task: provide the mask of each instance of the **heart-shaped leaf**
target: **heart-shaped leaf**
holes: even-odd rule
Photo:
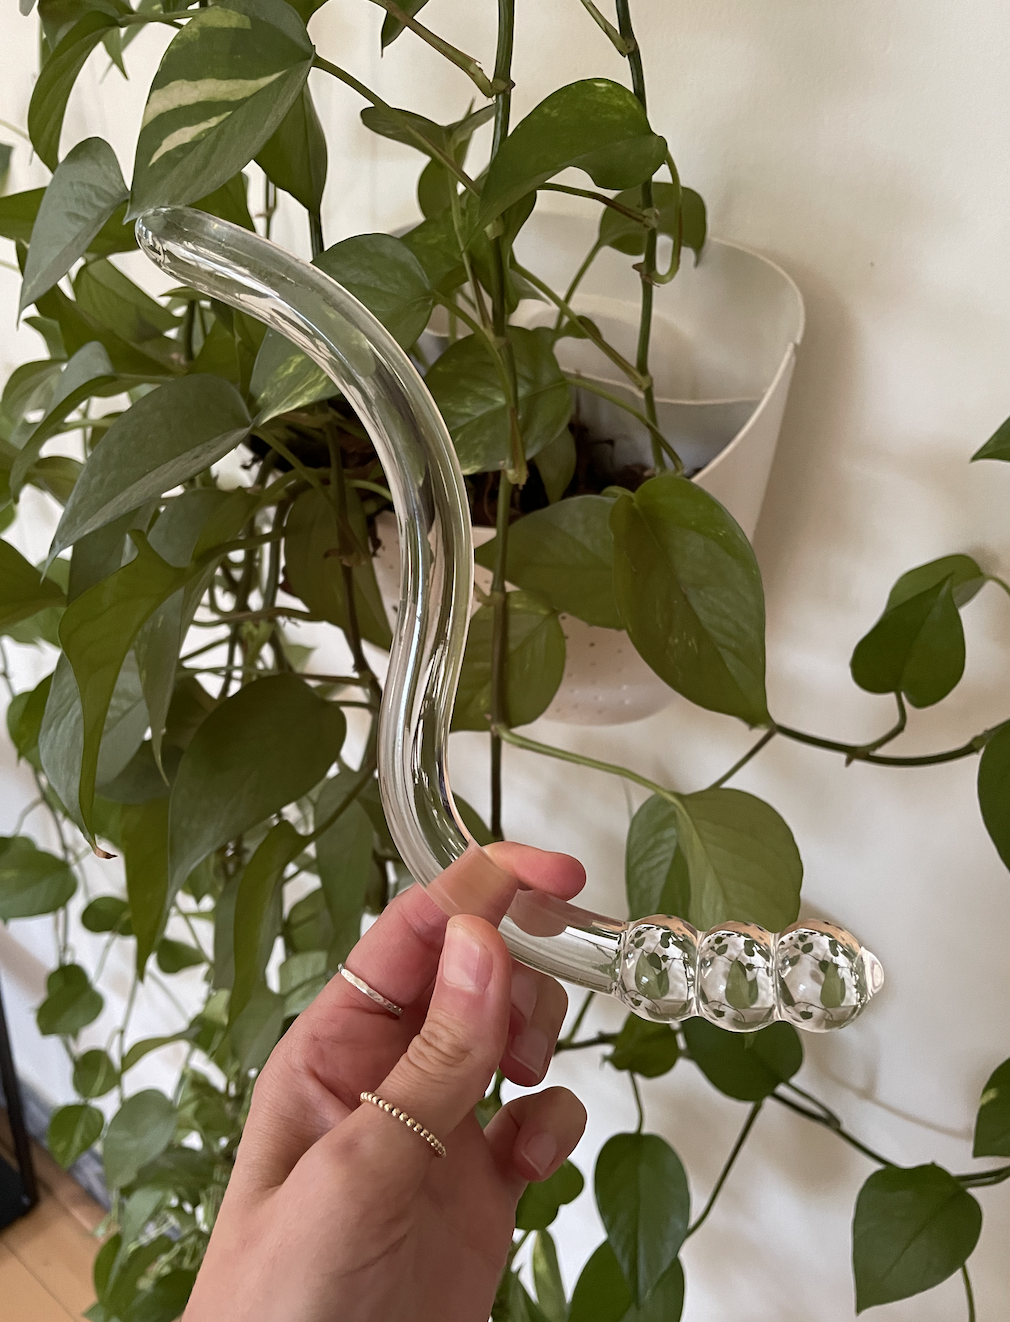
[[[983,1214],[977,1202],[952,1175],[933,1163],[912,1168],[886,1167],[870,1176],[858,1194],[853,1221],[853,1260],[857,1311],[907,1298],[934,1287],[960,1269],[975,1248],[981,1228]]]
[[[621,628],[621,619],[613,593],[613,536],[609,525],[613,501],[603,496],[585,495],[571,498],[526,515],[509,529],[506,576],[508,581],[543,598],[558,611],[572,614],[588,623],[613,629]],[[497,538],[477,550],[476,561],[488,569],[493,567],[497,550]]]
[[[765,690],[764,601],[760,574],[751,546],[735,521],[715,499],[685,478],[664,474],[645,482],[634,494],[616,500],[610,519],[615,541],[614,583],[618,607],[632,642],[651,668],[671,687],[700,706],[736,716],[755,726],[768,720]]]
[[[39,849],[27,837],[0,837],[0,919],[6,922],[16,918],[28,917],[55,912],[68,902],[76,891],[76,878],[64,860]]]
[[[999,726],[988,740],[983,750],[978,772],[977,790],[981,813],[987,830],[1003,862],[1010,869],[1010,720]]]
[[[689,913],[691,897],[688,867],[684,852],[679,846],[678,810],[667,798],[653,794],[637,811],[630,826],[626,844],[625,869],[629,917],[633,919],[658,914],[685,916]]]
[[[309,87],[306,83],[275,132],[259,151],[255,159],[274,185],[290,194],[309,211],[314,213],[319,211],[326,182],[328,159],[325,135],[314,105]]]
[[[94,137],[77,144],[58,165],[42,199],[34,224],[25,268],[19,307],[19,315],[67,273],[75,262],[87,252],[101,229],[129,194],[113,149],[102,138]]]
[[[797,1030],[791,1024],[779,1023],[746,1035],[729,1032],[699,1017],[694,1017],[685,1021],[682,1026],[690,1055],[712,1085],[726,1095],[741,1101],[755,1102],[763,1099],[798,1072],[803,1063],[803,1050]]]
[[[663,162],[667,149],[665,140],[652,132],[643,106],[629,89],[608,79],[596,78],[572,83],[551,94],[526,116],[503,142],[488,171],[481,196],[477,227],[484,228],[509,206],[570,166],[585,171],[600,188],[627,189],[651,177]]]
[[[254,158],[278,129],[304,87],[314,52],[299,15],[283,0],[227,0],[196,13],[168,47],[150,89],[137,149],[129,217],[160,205],[184,205],[220,187]]]
[[[60,1165],[67,1168],[96,1143],[101,1136],[105,1121],[103,1113],[97,1107],[81,1104],[75,1104],[54,1110],[47,1132],[46,1143],[49,1151]]]
[[[340,708],[320,698],[306,683],[290,674],[279,674],[248,684],[213,711],[198,729],[182,758],[172,789],[169,813],[169,885],[173,895],[191,871],[210,853],[310,791],[321,780],[340,752],[347,727]]]
[[[35,1014],[41,1035],[55,1035],[75,1037],[85,1027],[97,1019],[103,1008],[104,1000],[100,993],[92,987],[86,971],[78,964],[63,964],[47,976],[47,996]]]
[[[531,723],[549,706],[561,682],[565,661],[565,638],[556,614],[547,604],[528,593],[518,591],[507,593],[508,626],[507,701],[509,725],[517,726]],[[452,729],[487,730],[490,712],[493,612],[491,606],[482,606],[471,620],[452,723]]]
[[[10,543],[0,539],[0,632],[8,632],[11,627],[48,607],[64,605],[66,599],[63,591],[52,579],[42,577],[39,570],[28,562]]]
[[[158,1090],[149,1089],[128,1097],[109,1124],[103,1145],[103,1157],[107,1184],[110,1189],[118,1189],[133,1182],[142,1167],[161,1154],[172,1140],[176,1124],[176,1110],[169,1098]]]

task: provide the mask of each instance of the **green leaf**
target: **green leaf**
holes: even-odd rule
[[[38,458],[44,443],[59,432],[65,419],[89,398],[114,393],[122,388],[104,346],[92,340],[75,352],[57,382],[53,397],[45,416],[24,435],[10,471],[10,485],[12,497],[17,498],[33,465]]]
[[[33,226],[46,191],[46,188],[36,188],[18,193],[0,197],[0,237],[6,238],[18,243],[29,245]]]
[[[803,872],[802,861],[789,827],[771,805],[741,790],[718,788],[680,797],[676,803],[678,844],[686,865],[690,898],[686,918],[702,931],[729,920],[757,923],[771,931],[780,930],[797,919]],[[675,857],[670,867],[676,875],[677,863]]]
[[[210,714],[197,731],[182,758],[172,790],[169,812],[169,876],[173,894],[195,867],[213,851],[308,792],[322,779],[343,746],[346,726],[341,708],[320,698],[307,684],[288,673],[257,680],[242,688]]]
[[[433,364],[424,378],[452,436],[463,473],[487,471],[505,467],[510,457],[510,421],[504,385],[492,351],[482,335],[473,334],[456,341]],[[517,375],[519,424],[527,457],[531,458],[566,429],[571,413],[571,393],[553,351],[548,334],[510,326]]]
[[[635,919],[658,914],[682,917],[689,912],[691,897],[688,867],[683,849],[679,847],[678,810],[668,799],[654,794],[642,804],[633,817],[626,842],[625,873],[629,918]]]
[[[261,980],[254,988],[247,1003],[230,1028],[228,1038],[237,1058],[240,1071],[244,1072],[261,1069],[282,1034],[285,1014],[285,998],[267,987]]]
[[[174,1322],[183,1315],[196,1279],[196,1271],[174,1268],[156,1279],[149,1289],[137,1296],[129,1310],[129,1322]]]
[[[74,292],[78,307],[100,323],[113,328],[132,344],[142,345],[144,350],[170,366],[176,365],[179,352],[178,342],[165,339],[167,333],[176,331],[180,325],[179,319],[172,310],[161,305],[119,270],[111,261],[103,258],[87,262],[79,271],[74,280]]]
[[[39,849],[26,837],[0,837],[0,919],[6,922],[12,919],[52,913],[64,906],[75,893],[77,884],[73,872],[64,860]]]
[[[381,32],[380,42],[382,51],[395,40],[405,28],[403,22],[393,15],[387,13],[384,19]],[[428,0],[405,0],[399,8],[409,17],[414,18]]]
[[[278,971],[279,991],[284,1000],[284,1017],[291,1017],[300,1014],[316,997],[328,980],[326,951],[317,949],[297,952],[283,962]]]
[[[803,1049],[798,1034],[793,1026],[785,1023],[775,1023],[752,1034],[742,1035],[729,1032],[697,1017],[686,1020],[682,1026],[690,1055],[714,1087],[726,1095],[741,1101],[756,1102],[766,1097],[797,1073],[803,1063]]]
[[[553,1175],[544,1181],[530,1183],[520,1198],[516,1213],[516,1228],[523,1231],[544,1230],[557,1218],[560,1207],[574,1201],[583,1192],[584,1180],[580,1171],[570,1160],[566,1160]]]
[[[680,243],[700,255],[707,233],[707,221],[704,201],[694,190],[655,180],[652,185],[653,205],[659,212],[657,231],[676,240],[680,234]],[[644,254],[647,230],[639,224],[610,206],[601,212],[598,241],[601,246],[609,246],[627,255],[640,256]],[[613,201],[634,209],[643,210],[641,186],[619,192]]]
[[[306,83],[277,129],[256,155],[257,163],[276,187],[287,192],[310,212],[319,212],[326,181],[328,159],[325,135],[314,105],[309,87]]]
[[[545,599],[558,612],[566,612],[594,625],[616,629],[623,627],[613,592],[613,538],[609,523],[613,500],[602,496],[583,494],[533,512],[520,519],[509,529],[506,580]],[[486,568],[493,568],[497,549],[496,537],[477,550],[475,560]]]
[[[561,499],[574,477],[577,463],[577,453],[574,439],[569,428],[564,428],[554,440],[540,450],[534,460],[544,486],[549,502],[553,504]],[[611,539],[611,564],[612,562],[612,537]],[[612,595],[613,589],[611,581],[610,590]]]
[[[342,285],[382,323],[402,347],[409,349],[424,329],[431,315],[433,296],[425,271],[412,251],[400,240],[388,234],[374,233],[354,236],[332,246],[316,258],[314,264]]]
[[[504,141],[489,170],[482,192],[478,224],[482,229],[515,202],[568,167],[585,171],[599,187],[616,190],[631,187],[651,177],[662,163],[666,153],[666,140],[652,133],[644,108],[630,90],[610,80],[598,78],[571,83],[551,94],[526,116]]]
[[[136,968],[138,977],[143,978],[147,962],[164,928],[168,907],[167,844],[168,801],[162,798],[135,805],[124,805],[122,812],[121,843],[125,866],[127,890],[136,940]]]
[[[548,1231],[542,1230],[537,1234],[532,1255],[532,1267],[538,1305],[549,1322],[566,1322],[567,1304],[554,1241]]]
[[[613,1052],[607,1059],[614,1068],[633,1072],[647,1078],[659,1077],[673,1068],[679,1057],[679,1048],[676,1033],[666,1024],[651,1022],[641,1018],[634,1014],[629,1014],[614,1044]]]
[[[206,962],[204,955],[192,945],[167,938],[163,938],[158,942],[156,955],[158,967],[163,973],[173,974],[187,968],[195,967]]]
[[[128,194],[114,151],[102,138],[92,137],[76,145],[58,166],[40,204],[26,261],[19,307],[19,315],[67,273],[75,262],[84,255],[101,229]]]
[[[426,220],[401,236],[401,242],[414,253],[425,272],[432,288],[448,298],[466,279],[466,273],[459,244],[450,211],[445,211]]]
[[[633,644],[653,670],[676,691],[704,708],[734,715],[754,726],[768,721],[765,687],[764,604],[760,573],[749,542],[733,519],[713,497],[682,477],[664,475],[646,481],[634,494],[616,500],[610,517],[615,546],[614,583],[618,607]]]
[[[18,753],[18,758],[27,760],[37,770],[41,770],[38,747],[39,736],[46,703],[52,681],[52,675],[47,675],[33,690],[20,692],[8,704],[6,719],[8,733]]]
[[[131,218],[159,205],[183,205],[204,196],[226,182],[255,157],[276,132],[304,87],[315,51],[295,10],[281,0],[228,0],[196,13],[168,47],[151,87],[138,143],[130,211]]]
[[[52,1114],[47,1133],[47,1147],[58,1163],[66,1169],[99,1140],[104,1126],[104,1115],[98,1108],[89,1105],[75,1104],[59,1108]]]
[[[236,389],[218,376],[195,375],[169,382],[142,397],[110,427],[89,458],[61,518],[50,552],[51,558],[81,538],[192,477],[229,452],[247,435],[252,421]]]
[[[196,1035],[191,1026],[179,1033],[139,1040],[130,1047],[123,1057],[122,1064],[122,1070],[124,1074],[148,1054],[165,1046],[181,1041],[192,1041]]]
[[[148,1089],[128,1097],[110,1122],[103,1145],[103,1156],[107,1185],[113,1191],[133,1182],[141,1168],[162,1153],[171,1141],[175,1131],[176,1110],[169,1098],[156,1089]]]
[[[582,1271],[573,1292],[568,1315],[568,1322],[622,1322],[629,1316],[634,1316],[635,1308],[630,1289],[609,1241],[604,1241],[592,1254]]]
[[[104,1003],[102,995],[91,986],[86,971],[77,964],[63,964],[49,974],[47,980],[47,997],[37,1011],[36,1018],[40,1033],[45,1036],[57,1035],[74,1037],[101,1014]]]
[[[477,844],[484,846],[493,842],[494,838],[485,822],[473,807],[457,793],[453,795],[456,808],[466,828]]]
[[[332,825],[319,838],[315,846],[318,871],[334,933],[329,953],[329,967],[335,970],[360,937],[361,921],[372,864],[373,826],[361,802],[352,801]],[[353,773],[342,770],[339,775],[327,781],[320,791],[314,809],[314,820],[317,830],[339,806],[358,777]]]
[[[316,888],[293,905],[288,913],[284,926],[285,945],[296,954],[303,953],[326,954],[333,939],[333,929],[322,888]]]
[[[83,736],[79,789],[77,802],[86,833],[93,841],[93,803],[98,774],[99,751],[109,710],[121,670],[139,630],[158,607],[189,581],[195,571],[170,566],[153,551],[140,533],[134,533],[138,553],[132,561],[76,598],[64,613],[60,626],[60,639],[78,684],[83,718]]]
[[[979,764],[977,790],[981,813],[986,828],[1004,864],[1010,869],[1010,720],[999,726],[985,744]]]
[[[542,714],[550,704],[560,684],[565,664],[565,638],[556,614],[547,604],[528,593],[517,591],[506,595],[508,648],[506,699],[508,722],[512,727],[527,724]],[[452,723],[452,729],[487,730],[491,703],[493,608],[483,605],[471,619]]]
[[[55,582],[41,576],[40,571],[33,566],[9,543],[0,538],[0,631],[6,633],[16,624],[31,617],[46,607],[63,605],[66,599],[64,593]]]
[[[73,1084],[76,1093],[85,1098],[95,1098],[105,1095],[115,1087],[119,1080],[119,1072],[114,1063],[105,1051],[100,1049],[92,1049],[85,1052],[74,1061]]]
[[[972,455],[972,461],[983,459],[992,459],[1010,461],[1010,418],[1007,418],[981,448]]]
[[[305,841],[291,823],[285,820],[273,826],[258,846],[242,873],[236,901],[234,925],[234,984],[229,1004],[229,1021],[233,1024],[249,1002],[255,988],[263,977],[281,924],[280,905],[280,888],[285,869],[303,848]]]
[[[635,1301],[641,1303],[676,1259],[687,1232],[690,1201],[686,1174],[677,1154],[661,1137],[651,1134],[631,1133],[613,1135],[600,1151],[595,1172],[596,1202],[610,1242]]]
[[[368,550],[367,527],[358,496],[352,487],[346,489],[350,541],[353,545],[347,546],[348,537],[341,538],[335,509],[326,492],[314,489],[303,492],[294,502],[286,521],[284,546],[286,575],[292,591],[315,615],[345,629],[347,620],[341,552],[356,562],[352,570],[357,618],[362,637],[380,647],[389,648],[391,634]]]
[[[870,1176],[858,1194],[853,1221],[853,1259],[857,1313],[869,1307],[907,1298],[934,1287],[960,1269],[973,1251],[981,1230],[982,1212],[976,1200],[947,1172],[933,1163],[912,1168],[886,1167]]]
[[[103,895],[91,900],[81,914],[81,925],[89,932],[101,934],[116,931],[124,935],[130,924],[129,904],[119,896]]]
[[[40,158],[52,171],[56,171],[61,132],[68,99],[78,76],[92,51],[108,32],[117,27],[116,19],[108,14],[90,9],[61,38],[55,48],[45,61],[34,87],[28,111],[28,129],[33,144]]]
[[[902,693],[914,707],[925,707],[940,701],[957,685],[964,671],[966,645],[958,608],[971,599],[984,583],[984,574],[974,560],[961,554],[933,561],[901,576],[891,591],[883,615],[857,645],[850,660],[854,682],[871,693]]]
[[[1010,1157],[1010,1060],[1007,1060],[993,1072],[982,1091],[974,1134],[973,1157]]]

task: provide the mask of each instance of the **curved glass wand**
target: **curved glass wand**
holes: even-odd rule
[[[192,209],[166,208],[146,213],[137,222],[137,238],[144,252],[173,278],[257,318],[289,339],[328,375],[352,406],[379,454],[396,511],[401,557],[401,597],[380,714],[378,746],[379,783],[390,832],[411,875],[424,886],[474,844],[455,809],[446,769],[448,733],[467,633],[473,578],[471,529],[462,476],[448,431],[423,381],[403,350],[368,310],[328,275],[251,232]],[[816,1032],[842,1026],[857,1016],[884,980],[879,962],[842,929],[830,923],[802,922],[775,936],[756,925],[730,922],[701,935],[679,917],[655,916],[627,924],[532,891],[520,891],[500,928],[512,955],[535,968],[593,990],[615,995],[643,1018],[676,1022],[697,1013],[732,1031],[754,1031],[779,1018]]]

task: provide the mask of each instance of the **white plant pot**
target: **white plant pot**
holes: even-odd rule
[[[689,252],[675,280],[655,288],[650,359],[660,428],[700,487],[717,498],[752,538],[761,511],[804,324],[804,305],[796,283],[772,261],[736,244],[710,238],[696,266]],[[562,614],[567,650],[564,678],[543,719],[582,725],[623,724],[648,717],[669,704],[673,693],[642,660],[623,631],[600,628]],[[633,362],[638,334],[639,280],[630,258],[606,248],[597,257],[572,300],[574,310],[593,319],[607,340]],[[595,239],[597,222],[583,216],[545,212],[538,208],[516,240],[517,257],[555,289],[565,289]],[[625,411],[585,389],[574,389],[576,415],[595,435],[613,439],[615,467],[653,461],[648,430]],[[555,347],[564,370],[581,373],[640,410],[641,400],[606,356],[588,340],[565,337]],[[375,561],[386,605],[394,609],[398,598],[398,554],[394,519],[386,514],[378,522],[383,546]],[[528,299],[521,303],[513,320],[529,327],[555,322],[554,306]],[[421,345],[429,361],[445,347],[440,325],[434,321]],[[493,529],[474,528],[476,546],[493,537]],[[477,583],[486,591],[490,574],[477,567]]]

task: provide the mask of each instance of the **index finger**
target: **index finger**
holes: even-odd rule
[[[585,882],[583,865],[570,856],[503,841],[482,849],[474,845],[426,888],[414,886],[395,900],[356,944],[345,963],[350,971],[396,1005],[407,1007],[420,999],[428,990],[436,974],[448,917],[464,912],[499,924],[521,884],[566,899],[576,895]],[[342,979],[334,979],[328,986],[322,1014],[341,1006],[380,1010]]]

